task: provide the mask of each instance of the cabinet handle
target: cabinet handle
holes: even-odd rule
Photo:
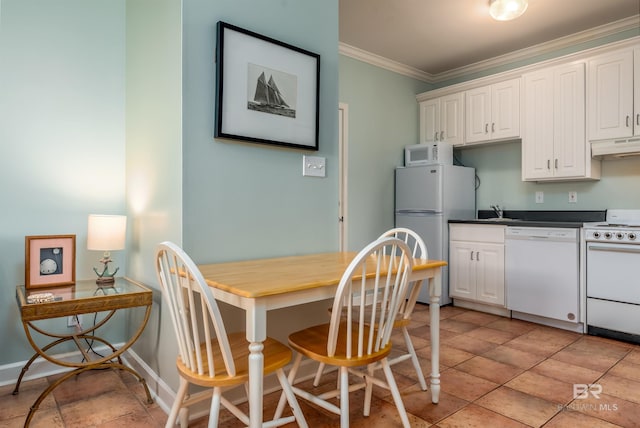
[[[480,252],[476,251],[476,261],[479,261],[479,253]]]
[[[440,134],[440,141],[444,141],[444,131],[441,131]]]
[[[640,126],[640,114],[639,112],[636,116],[636,125]]]
[[[558,169],[558,160],[556,157],[555,162],[555,169]]]
[[[548,159],[547,162],[547,168],[548,170],[552,169],[550,167],[550,159]]]
[[[472,250],[470,253],[470,260],[474,261],[472,260],[474,260],[473,255],[474,252]]]
[[[495,132],[495,123],[492,123],[492,133]]]
[[[437,141],[438,141],[438,132],[436,131],[434,135],[434,140]]]
[[[629,120],[630,118],[628,114],[626,117],[626,126],[629,127]]]
[[[486,123],[485,126],[485,134],[489,133],[488,132],[488,123]]]

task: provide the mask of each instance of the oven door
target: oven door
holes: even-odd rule
[[[616,244],[587,242],[587,259],[586,263],[587,271],[587,297],[609,300],[640,305],[640,283],[639,279],[640,269],[640,245]]]

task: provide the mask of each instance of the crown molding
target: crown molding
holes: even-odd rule
[[[340,42],[339,45],[339,54],[350,57],[375,66],[395,72],[399,74],[403,75],[430,83],[434,83],[433,77],[430,74],[417,69],[389,59],[347,44]]]
[[[344,55],[390,71],[432,84],[470,74],[524,60],[556,51],[576,45],[630,30],[640,28],[639,20],[640,14],[627,18],[557,39],[483,61],[478,62],[434,75],[386,58],[343,43],[339,43],[339,53]]]
[[[594,56],[608,53],[621,49],[632,48],[639,45],[640,41],[640,35],[633,37],[605,44],[547,60],[537,62],[524,66],[493,74],[478,78],[473,79],[427,91],[416,95],[417,102],[419,102],[458,92],[463,92],[475,88],[501,82],[507,80],[521,77],[523,74],[547,68],[570,63],[583,62],[587,61]]]

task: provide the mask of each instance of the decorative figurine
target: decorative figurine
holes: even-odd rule
[[[107,252],[105,256],[98,260],[104,265],[102,272],[99,272],[97,268],[93,268],[94,272],[98,275],[96,282],[99,285],[104,285],[109,286],[115,282],[114,276],[118,272],[119,268],[116,268],[113,272],[109,272],[109,268],[108,264],[113,261],[112,260]]]

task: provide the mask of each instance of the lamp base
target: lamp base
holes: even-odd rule
[[[93,270],[97,275],[96,283],[100,287],[113,287],[115,280],[115,275],[120,268],[116,268],[111,274],[109,271],[108,264],[112,261],[107,251],[104,256],[100,261],[103,265],[102,272],[99,272],[94,266]]]
[[[108,276],[110,277],[100,277],[96,279],[96,284],[100,287],[112,287],[115,282],[115,278],[112,276]]]

